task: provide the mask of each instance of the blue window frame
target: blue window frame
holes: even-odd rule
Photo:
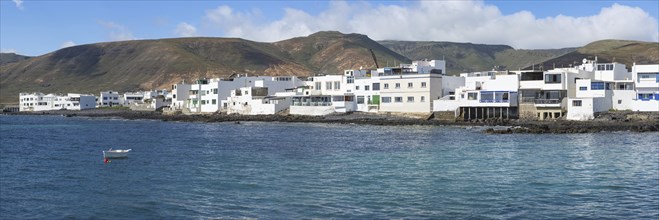
[[[603,82],[591,82],[591,90],[604,90],[605,88],[605,83]]]
[[[641,93],[639,94],[638,95],[638,99],[643,101],[647,101],[652,100],[657,98],[658,97],[651,93]]]
[[[585,87],[579,87],[579,90],[582,91],[587,91],[587,87],[583,86]]]

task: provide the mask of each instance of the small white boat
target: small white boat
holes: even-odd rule
[[[128,153],[133,149],[121,150],[112,150],[112,148],[108,149],[110,150],[104,151],[103,152],[103,157],[106,158],[124,158],[128,156]]]

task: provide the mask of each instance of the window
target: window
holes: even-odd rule
[[[395,102],[400,103],[402,103],[402,99],[403,101],[402,97],[395,97]]]
[[[597,70],[600,71],[604,71],[613,70],[613,64],[598,64],[597,66]]]
[[[413,83],[409,82],[411,83],[408,83],[408,88],[413,88]]]
[[[587,89],[587,87],[583,86],[585,87],[579,87],[579,90],[582,91],[586,91]]]
[[[574,107],[578,107],[582,106],[582,100],[573,100],[572,104]]]
[[[605,83],[603,82],[591,82],[591,90],[604,90],[605,88]]]
[[[218,94],[218,89],[212,89],[213,93],[214,94]]]
[[[384,85],[384,89],[389,89],[389,87],[388,83],[385,83]]]
[[[332,82],[326,82],[326,88],[324,89],[328,90],[331,90],[332,88]]]
[[[380,83],[373,83],[372,86],[372,90],[375,91],[379,91],[380,89]]]
[[[644,93],[646,94],[638,94],[638,99],[645,101],[647,101],[653,99],[653,94],[649,93]]]
[[[427,86],[426,87],[426,82],[421,82],[421,88],[426,88]]]
[[[370,90],[370,86],[369,85],[365,85],[364,88],[365,91],[369,91]]]
[[[364,99],[365,101],[364,97],[365,96],[357,96],[357,104],[364,104]]]
[[[556,84],[561,83],[561,74],[546,74],[545,77],[545,83],[550,84]]]
[[[412,96],[408,96],[407,98],[407,102],[414,102],[414,97]]]
[[[477,93],[468,93],[468,100],[477,100]]]
[[[618,104],[622,104],[622,100],[618,100]]]
[[[206,104],[206,100],[201,100],[201,104],[204,105]]]
[[[391,97],[382,97],[382,103],[391,103]]]
[[[400,83],[395,83],[395,87],[396,89],[400,89]]]
[[[103,100],[107,100],[109,98],[107,97],[103,97]]]
[[[335,81],[334,84],[334,90],[340,90],[340,81]]]
[[[212,99],[212,104],[215,105],[216,103],[216,99]]]
[[[356,86],[355,89],[358,90],[360,89],[360,86]]]
[[[421,96],[420,101],[421,102],[425,102],[425,96]]]
[[[315,90],[321,90],[321,82],[315,82]]]
[[[347,79],[347,83],[350,84],[354,83],[354,76],[348,76]]]

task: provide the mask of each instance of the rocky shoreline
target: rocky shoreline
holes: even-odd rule
[[[238,123],[246,121],[277,122],[324,123],[355,124],[392,126],[407,125],[448,126],[482,126],[485,134],[502,134],[525,133],[539,134],[546,133],[588,133],[620,131],[645,132],[659,132],[659,113],[621,112],[609,112],[598,115],[594,120],[586,121],[575,121],[561,120],[543,121],[518,119],[508,120],[494,119],[467,121],[458,121],[430,119],[397,115],[362,113],[336,114],[324,116],[302,116],[282,114],[270,115],[259,115],[253,116],[245,115],[210,114],[202,115],[164,114],[160,112],[143,112],[118,109],[96,109],[92,110],[76,111],[63,110],[55,111],[4,113],[14,115],[59,115],[67,117],[117,117],[132,120],[143,119],[169,121],[192,122],[204,122],[208,123],[219,122],[231,122]]]

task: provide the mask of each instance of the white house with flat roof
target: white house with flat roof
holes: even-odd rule
[[[645,65],[640,65],[634,64],[632,67],[632,79],[635,84],[636,96],[633,102],[633,111],[659,111],[659,64]]]
[[[424,69],[421,73],[413,71],[413,68],[400,67],[392,68],[382,68],[378,69],[380,84],[380,103],[379,112],[385,112],[418,113],[429,113],[433,111],[432,100],[436,100],[453,93],[456,88],[464,85],[464,78],[444,75],[445,71],[444,65],[428,69]],[[438,63],[443,64],[443,62]]]
[[[379,112],[380,108],[381,100],[381,90],[384,89],[379,76],[374,70],[374,74],[369,77],[361,77],[355,78],[354,83],[354,92],[356,100],[356,111],[365,112],[372,112],[374,113]]]
[[[92,109],[96,107],[95,103],[96,97],[93,95],[84,94],[70,93],[65,96],[61,95],[49,94],[45,95],[42,93],[19,93],[19,111],[38,111],[61,110],[77,110]]]
[[[102,91],[101,93],[100,91],[100,96],[98,97],[97,104],[98,107],[104,107],[121,106],[122,104],[119,93],[115,91]]]
[[[295,88],[305,83],[295,76],[241,76],[236,78],[224,79],[219,78],[213,79],[204,79],[198,80],[193,84],[187,84],[183,83],[174,85],[176,91],[172,91],[172,100],[174,108],[179,108],[181,105],[192,113],[211,113],[226,110],[228,106],[227,98],[231,96],[231,91],[244,87],[267,87],[269,95],[291,88]],[[188,89],[187,93],[182,89]]]
[[[305,82],[307,87],[310,89],[303,92],[303,94],[297,95],[292,97],[292,105],[290,106],[289,113],[296,115],[325,115],[337,112],[341,113],[352,112],[356,110],[355,97],[354,93],[355,89],[355,80],[354,76],[347,75],[335,75],[315,76],[309,79],[311,80]]]
[[[633,110],[635,105],[634,101],[636,94],[635,89],[635,85],[632,72],[627,71],[626,65],[618,63],[597,63],[597,60],[592,60],[584,59],[582,65],[576,67],[576,69],[589,72],[588,77],[578,78],[574,80],[575,86],[569,88],[568,99],[566,104],[567,108],[566,120],[589,120],[595,118],[597,112],[605,112],[611,110]]]
[[[291,103],[291,95],[283,96],[268,96],[268,87],[244,87],[232,91],[230,97],[226,100],[227,106],[227,113],[230,114],[253,115],[270,115],[275,114],[288,108]]]
[[[460,75],[465,81],[465,85],[456,89],[454,95],[450,95],[434,101],[434,105],[433,109],[436,111],[454,111],[456,117],[461,116],[464,120],[494,118],[517,118],[518,106],[519,75],[505,71],[488,71],[483,72],[464,73]]]
[[[177,84],[172,85],[171,89],[172,87],[171,93],[168,94],[168,99],[170,99],[171,100],[170,109],[176,111],[182,110],[186,108],[187,102],[190,96],[191,85],[184,82],[182,82]]]

